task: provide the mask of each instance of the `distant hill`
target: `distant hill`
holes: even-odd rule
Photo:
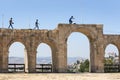
[[[37,63],[40,64],[47,64],[52,62],[51,59],[51,57],[41,57],[37,58]],[[9,63],[22,63],[20,64],[24,63],[24,58],[18,57],[9,57]],[[68,64],[72,64],[76,62],[78,60],[84,60],[86,58],[76,57],[69,57],[68,60]]]
[[[9,63],[14,63],[12,64],[17,63],[24,63],[24,58],[18,57],[9,57]]]

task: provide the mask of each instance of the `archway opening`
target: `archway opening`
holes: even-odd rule
[[[49,45],[45,43],[41,43],[38,47],[37,49],[37,53],[36,64],[36,72],[52,72],[52,51]]]
[[[107,45],[107,46],[105,50],[104,61],[104,71],[107,72],[119,72],[119,53],[118,49],[115,45],[111,44]]]
[[[28,54],[27,53],[25,47],[22,43],[18,42],[14,42],[14,43],[10,45],[9,49],[9,53],[8,58],[9,56],[8,61],[8,72],[25,72],[26,71],[25,64],[27,66],[25,63],[27,62],[25,61],[27,57],[28,56],[24,56]]]
[[[67,46],[67,58],[68,72],[89,72],[89,67],[90,63],[89,65],[90,61],[90,47],[89,40],[86,35],[83,34],[78,32],[74,32],[68,37]]]

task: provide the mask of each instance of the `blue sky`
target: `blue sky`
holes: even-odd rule
[[[23,29],[34,28],[34,23],[36,19],[39,19],[40,27],[40,29],[55,29],[59,23],[68,23],[68,20],[71,15],[75,17],[74,22],[80,24],[103,24],[104,26],[104,33],[107,34],[120,34],[120,23],[119,25],[120,17],[120,0],[0,0],[0,27],[7,28],[8,28],[8,22],[11,16],[13,18],[14,24],[14,28],[19,29]],[[87,44],[88,46],[89,42],[88,41],[85,37],[84,39],[80,39],[82,43],[85,43],[85,46],[88,48]],[[88,52],[83,52],[89,54],[89,50],[85,50]],[[74,56],[75,54],[76,53],[72,54],[71,52],[71,56]],[[74,36],[78,39],[76,36],[76,32]],[[76,42],[74,40],[74,39],[70,41]],[[77,57],[80,54],[76,54]],[[81,45],[80,50],[82,47]],[[73,49],[75,48],[70,48]],[[82,36],[84,36],[83,34]],[[86,43],[88,42],[88,44]],[[79,40],[78,41],[79,43]]]
[[[2,15],[4,15],[4,27],[8,28],[8,21],[10,17],[14,17],[13,18],[15,24],[14,25],[15,28],[29,28],[29,24],[30,24],[30,28],[33,28],[34,26],[35,19],[39,19],[41,26],[39,27],[47,29],[52,29],[56,28],[58,23],[68,23],[68,19],[72,14],[75,18],[75,20],[73,20],[77,23],[92,24],[104,24],[104,32],[107,33],[116,33],[120,32],[118,28],[119,27],[120,15],[119,16],[120,12],[119,8],[120,6],[120,1],[118,0],[50,0],[52,1],[46,0],[0,0],[0,11],[1,17],[0,22],[2,22]],[[1,25],[2,27],[2,24]]]

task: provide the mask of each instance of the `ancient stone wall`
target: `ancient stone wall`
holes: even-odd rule
[[[36,53],[37,48],[40,43],[44,43],[48,44],[51,48],[52,52],[52,58],[53,72],[66,72],[67,70],[67,40],[69,36],[72,32],[78,32],[82,33],[88,37],[90,45],[90,72],[104,72],[104,56],[106,45],[109,45],[107,44],[111,43],[115,44],[118,48],[120,51],[120,35],[107,35],[103,34],[103,25],[93,24],[59,24],[57,28],[53,30],[41,30],[23,29],[13,29],[15,30],[7,29],[0,29],[0,65],[0,72],[7,72],[8,70],[8,59],[9,51],[8,51],[11,44],[15,42],[20,42],[25,46],[27,55],[28,63],[28,72],[35,72],[36,64]]]

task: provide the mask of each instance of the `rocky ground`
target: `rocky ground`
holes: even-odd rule
[[[27,74],[23,73],[1,73],[0,76],[0,80],[120,80],[120,73],[76,73],[72,74],[68,73],[38,73],[32,74],[34,73],[30,74],[25,73]]]

